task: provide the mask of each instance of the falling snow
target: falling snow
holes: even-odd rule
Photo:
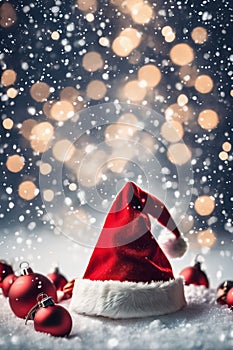
[[[0,258],[10,260],[17,270],[20,261],[27,260],[44,270],[55,261],[59,261],[71,278],[83,270],[76,266],[78,253],[84,261],[78,263],[84,268],[101,228],[105,217],[117,193],[127,181],[134,181],[163,200],[171,211],[179,228],[189,241],[189,251],[184,259],[173,264],[177,271],[189,263],[196,254],[202,254],[205,258],[206,269],[214,287],[223,279],[232,279],[232,237],[233,231],[232,214],[232,74],[232,7],[230,1],[142,1],[135,5],[132,1],[61,0],[35,1],[9,0],[0,3],[0,102],[0,163],[1,167],[0,210]],[[208,333],[208,315],[214,316],[213,344],[232,344],[232,331],[216,319],[223,317],[230,318],[229,310],[221,310],[196,295],[193,308],[196,320],[190,318],[190,308],[183,315],[187,322],[183,332],[176,320],[165,319],[141,324],[131,323],[129,333],[138,328],[148,348],[157,348],[154,342],[164,333],[166,340],[161,349],[169,348],[169,329],[175,327],[186,337],[190,330],[200,349],[210,349],[201,334],[200,324],[205,324]],[[109,337],[106,348],[118,348],[126,326],[118,324],[119,334],[115,333],[112,325],[96,319],[90,324],[82,317],[76,321],[81,327],[68,347],[77,344],[81,346],[83,338],[99,327],[104,331],[106,326]],[[13,332],[24,328],[13,322],[12,328],[11,346],[16,349],[22,345],[21,337]],[[11,329],[10,321],[5,304],[4,311],[8,322],[2,329]],[[67,259],[60,258],[60,249],[64,248]],[[4,337],[0,344],[8,347],[9,343]],[[134,337],[132,343],[137,349],[139,340]],[[197,315],[202,305],[206,315]],[[129,346],[126,338],[122,344],[126,350]],[[176,345],[182,349],[183,344],[179,338]],[[152,338],[149,334],[150,328],[156,331]],[[92,346],[91,340],[85,342],[85,347]],[[69,258],[75,268],[71,269],[68,263]],[[38,334],[38,343],[44,336]],[[48,254],[47,266],[44,260]],[[155,226],[155,232],[161,229]]]

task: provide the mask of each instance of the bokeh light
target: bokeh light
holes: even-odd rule
[[[128,37],[124,36],[119,36],[113,41],[112,45],[112,49],[115,54],[119,56],[124,57],[128,56],[130,54],[134,47],[132,42]]]
[[[223,151],[228,152],[230,152],[232,148],[232,146],[230,142],[224,142],[222,145],[222,147]]]
[[[57,31],[53,31],[51,34],[51,38],[54,40],[59,40],[60,36],[59,32]]]
[[[104,82],[99,80],[92,80],[88,85],[86,91],[88,97],[94,100],[99,100],[103,99],[107,92],[107,88]]]
[[[52,119],[54,119],[58,121],[65,121],[73,117],[74,115],[74,108],[71,102],[70,102],[66,100],[60,100],[62,101],[58,101],[52,104],[50,111],[50,115]]]
[[[49,85],[43,82],[37,82],[31,86],[30,91],[31,96],[34,100],[38,102],[42,102],[46,100],[49,97],[50,93],[50,89]]]
[[[228,153],[224,151],[221,151],[219,154],[219,158],[223,161],[229,160],[228,159]]]
[[[14,124],[13,120],[11,118],[8,118],[4,119],[2,123],[3,127],[7,130],[9,130],[13,128]]]
[[[56,159],[61,162],[65,162],[69,161],[74,153],[75,149],[74,145],[68,140],[67,139],[63,139],[63,140],[58,141],[54,144],[53,149],[53,154]]]
[[[40,173],[44,175],[49,175],[47,174],[51,173],[52,169],[52,166],[48,163],[42,163],[44,162],[41,163],[39,169],[40,167]]]
[[[39,191],[34,182],[27,180],[29,181],[24,181],[19,185],[18,189],[18,193],[21,198],[27,201],[29,201],[33,199],[38,195]]]
[[[123,92],[125,98],[131,100],[129,101],[135,102],[142,101],[145,97],[147,92],[145,84],[141,83],[137,80],[134,80],[127,82],[124,87]]]
[[[101,56],[98,52],[92,51],[93,52],[88,52],[88,53],[84,55],[83,59],[82,64],[85,70],[90,71],[88,72],[93,72],[98,70],[102,68],[104,64],[103,60]]]
[[[177,121],[181,123],[187,122],[188,120],[192,119],[193,115],[193,112],[191,107],[187,105],[181,106],[177,103],[174,103],[166,108],[165,113],[165,117],[167,121],[171,121],[172,120]]]
[[[143,3],[137,3],[130,8],[131,12],[132,19],[133,19],[135,23],[142,25],[149,23],[152,18],[153,14],[153,11],[151,6],[147,3],[141,2]]]
[[[199,232],[198,233],[198,239],[197,237],[198,242],[201,246],[210,247],[212,247],[216,242],[216,238],[215,234],[212,229],[205,229],[207,230],[202,230]]]
[[[151,65],[146,65],[141,67],[138,72],[138,78],[139,82],[145,83],[145,86],[150,87],[155,87],[160,81],[162,76],[160,70],[154,65],[149,64]]]
[[[43,192],[43,199],[47,202],[52,202],[54,198],[55,195],[53,190],[49,189],[45,190]]]
[[[164,37],[166,42],[172,42],[174,41],[176,36],[173,30],[170,26],[164,26],[161,31],[161,32]]]
[[[172,47],[172,48],[170,51],[170,57],[173,63],[180,66],[184,66],[190,63],[194,60],[194,52],[190,45],[189,45],[185,43],[179,43]]]
[[[210,93],[213,88],[213,81],[211,77],[207,75],[201,75],[197,77],[195,81],[195,89],[199,92],[203,94]]]
[[[165,122],[162,126],[161,131],[161,135],[168,141],[173,143],[177,142],[181,140],[184,134],[184,132],[182,124],[177,121],[175,121],[171,120],[173,121]]]
[[[14,99],[18,94],[18,90],[12,87],[8,89],[7,92],[7,96],[10,98]]]
[[[19,172],[23,169],[25,164],[25,160],[24,157],[21,156],[16,154],[16,155],[9,156],[7,159],[6,165],[8,170],[14,173],[18,173]]]
[[[188,97],[184,94],[180,94],[177,99],[177,103],[180,107],[184,107],[188,102]]]
[[[171,144],[168,148],[167,155],[170,162],[177,165],[181,165],[187,163],[191,158],[192,154],[190,150],[185,144],[181,143],[173,143],[175,144]]]
[[[202,195],[204,196],[199,196],[196,200],[194,204],[194,207],[197,213],[202,216],[206,216],[211,214],[214,211],[215,207],[215,200],[213,196],[212,196]]]
[[[4,28],[8,28],[15,24],[16,20],[17,20],[17,16],[16,12],[14,8],[10,3],[6,2],[1,5],[0,6],[0,26]]]
[[[14,84],[16,80],[17,76],[17,74],[14,70],[10,69],[5,70],[2,74],[1,79],[1,84],[5,86],[9,86]]]
[[[196,44],[202,44],[206,42],[208,38],[208,34],[206,29],[203,27],[196,27],[192,30],[191,35],[191,36],[193,40]]]
[[[211,130],[217,127],[218,123],[219,123],[219,119],[218,115],[215,111],[210,109],[207,109],[200,112],[198,118],[198,123],[202,128],[207,130]]]
[[[52,139],[54,132],[54,128],[51,123],[47,122],[42,122],[37,124],[31,129],[30,138],[30,143],[33,150],[37,152],[42,153],[46,151],[49,148],[51,139]]]

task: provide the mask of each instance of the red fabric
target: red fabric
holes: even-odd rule
[[[114,280],[136,282],[167,281],[174,278],[171,266],[167,258],[161,249],[151,232],[151,224],[148,214],[152,215],[164,226],[168,227],[171,232],[178,238],[180,234],[173,221],[165,205],[155,197],[142,190],[134,183],[128,182],[117,196],[108,214],[103,228],[83,278],[93,280]]]

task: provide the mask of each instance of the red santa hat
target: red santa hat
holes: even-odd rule
[[[165,244],[165,251],[173,257],[183,256],[187,246],[166,207],[162,202],[152,195],[144,191],[132,182],[128,182],[118,194],[108,214],[99,238],[82,279],[76,279],[74,284],[73,293],[69,310],[89,315],[96,315],[114,318],[123,318],[142,317],[165,314],[177,311],[186,305],[184,294],[183,279],[179,278],[175,279],[170,263],[151,232],[151,225],[148,213],[155,218],[173,234]]]

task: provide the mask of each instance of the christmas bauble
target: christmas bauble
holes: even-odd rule
[[[232,288],[227,292],[226,299],[226,303],[232,310],[233,306],[233,288]]]
[[[57,291],[62,291],[63,287],[65,286],[68,281],[60,272],[59,268],[55,268],[55,270],[51,273],[47,274],[47,277],[53,282],[55,286]]]
[[[24,318],[26,317],[30,309],[34,306],[37,301],[37,297],[40,292],[43,292],[51,295],[54,300],[57,301],[56,289],[54,285],[47,277],[43,275],[38,273],[34,273],[30,267],[22,269],[20,278],[19,276],[12,285],[9,291],[9,303],[12,310],[17,317]]]
[[[27,319],[34,319],[34,326],[35,330],[41,332],[48,333],[54,336],[62,337],[67,336],[70,334],[72,327],[72,320],[71,316],[67,310],[63,307],[54,303],[53,299],[49,296],[42,294],[42,298],[35,306],[30,312],[27,317]]]
[[[228,280],[226,281],[225,281],[218,286],[216,294],[216,299],[218,303],[222,305],[225,304],[226,304],[226,296],[228,292],[232,287],[233,289],[233,281]]]
[[[209,286],[209,282],[207,277],[204,271],[201,270],[201,264],[200,262],[196,262],[194,266],[192,266],[185,268],[180,272],[180,277],[181,275],[184,279],[186,285],[190,285],[191,284],[200,286],[201,285],[205,286],[207,289]]]
[[[7,297],[8,297],[9,291],[12,285],[16,279],[18,277],[14,274],[11,274],[4,278],[4,279],[2,283],[2,291],[4,296]]]
[[[0,288],[2,287],[2,283],[5,277],[9,275],[9,274],[13,274],[13,270],[11,266],[5,261],[4,260],[0,260]]]

